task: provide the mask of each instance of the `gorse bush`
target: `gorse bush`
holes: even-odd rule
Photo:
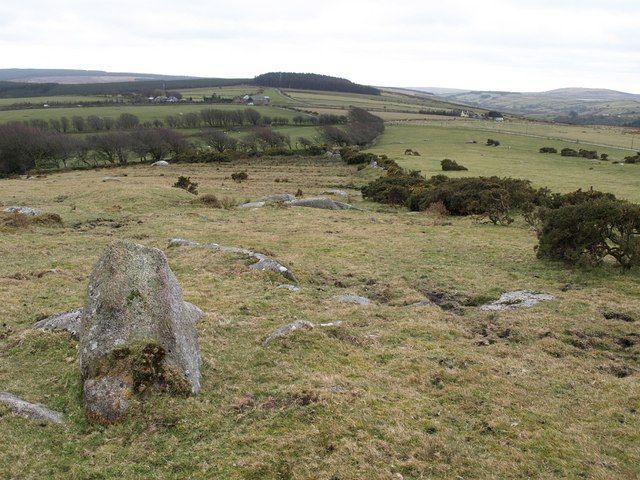
[[[176,182],[172,187],[183,189],[192,194],[197,196],[198,192],[197,187],[198,187],[198,183],[191,181],[190,177],[183,176],[179,176],[178,180]]]
[[[500,142],[497,140],[491,139],[487,139],[486,146],[494,146],[496,147],[500,145]]]
[[[557,149],[553,147],[541,147],[539,151],[541,153],[549,153],[553,154],[557,153]]]
[[[547,209],[542,212],[542,227],[539,233],[538,257],[564,261],[572,265],[593,266],[600,265],[607,256],[613,257],[624,270],[640,265],[640,206],[603,196],[597,199],[576,204],[568,204],[555,209]]]
[[[568,157],[576,157],[578,156],[578,152],[576,150],[569,148],[563,148],[561,151],[561,156]]]
[[[505,225],[513,222],[512,213],[529,211],[532,207],[536,192],[531,186],[529,181],[509,178],[489,177],[451,178],[441,175],[430,178],[422,187],[415,189],[409,199],[409,207],[413,210],[421,211],[436,203],[442,203],[450,215],[459,216],[476,215],[488,218],[492,223]]]
[[[447,159],[443,159],[441,162],[441,167],[443,171],[466,171],[469,169],[464,166],[459,164],[454,160]]]
[[[365,152],[361,152],[355,148],[349,147],[344,147],[340,149],[340,154],[343,161],[348,164],[367,164],[378,160],[378,156],[372,153]]]
[[[441,175],[435,176],[428,180],[421,176],[418,171],[408,172],[393,167],[386,176],[378,178],[362,189],[363,197],[381,203],[406,206],[415,211],[424,211],[434,204],[440,203],[453,216],[477,215],[485,217],[496,224],[510,224],[513,220],[512,213],[529,211],[533,208],[536,192],[528,181],[508,178],[489,177],[451,178]]]
[[[246,171],[239,171],[241,172],[236,172],[232,173],[231,177],[234,182],[240,183],[248,179],[248,175]]]
[[[638,152],[637,155],[624,157],[626,158],[625,159],[624,163],[627,164],[635,164],[640,163],[640,152]]]

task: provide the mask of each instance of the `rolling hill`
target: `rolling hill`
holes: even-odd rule
[[[0,81],[6,81],[26,83],[48,83],[71,84],[102,83],[159,80],[177,80],[193,78],[196,77],[137,73],[111,72],[96,70],[54,69],[31,69],[9,68],[7,69],[0,69]]]
[[[606,89],[584,88],[565,88],[542,92],[471,91],[424,87],[415,89],[428,92],[446,100],[484,108],[525,115],[540,119],[564,121],[571,123],[590,123],[620,125],[629,124],[640,119],[640,95]]]

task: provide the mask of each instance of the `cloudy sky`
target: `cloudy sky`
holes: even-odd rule
[[[315,2],[300,0],[185,0],[181,2],[162,0],[93,0],[89,1],[3,0],[0,9],[0,68],[73,68],[222,77],[249,77],[268,71],[302,71],[342,76],[361,83],[383,86],[425,86],[522,91],[538,91],[562,87],[602,87],[640,93],[640,0],[479,0],[322,0]]]

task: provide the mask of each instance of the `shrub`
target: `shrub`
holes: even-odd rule
[[[609,198],[602,198],[592,201],[588,201],[574,205],[566,205],[556,209],[545,210],[542,214],[542,226],[539,235],[538,257],[559,260],[575,265],[592,266],[600,264],[608,256],[612,257],[626,270],[640,264],[640,206]]]
[[[340,148],[340,154],[343,161],[348,164],[367,164],[378,160],[378,156],[372,153],[365,152],[361,152],[356,149],[347,147]]]
[[[602,153],[600,156],[600,160],[603,161],[608,161],[609,159],[609,155],[605,153]]]
[[[204,205],[210,208],[222,208],[222,204],[215,194],[206,194],[200,196],[196,199],[191,202],[196,203]]]
[[[190,149],[179,153],[173,157],[173,162],[180,163],[208,163],[229,162],[233,159],[235,154],[229,151],[221,152],[223,153],[213,150],[206,150]]]
[[[466,171],[469,169],[464,166],[459,164],[454,160],[446,159],[445,159],[441,161],[441,167],[443,171]]]
[[[589,159],[598,159],[598,155],[596,150],[590,150],[580,149],[578,153],[578,156]]]
[[[236,172],[232,173],[231,177],[234,182],[240,183],[248,179],[248,175],[246,171],[239,171],[241,172]]]
[[[420,189],[415,190],[409,199],[409,207],[414,210],[424,210],[434,203],[441,202],[449,213],[456,216],[476,215],[485,216],[494,224],[510,224],[513,220],[511,214],[515,212],[526,212],[531,210],[536,194],[529,181],[509,178],[487,177],[475,177],[451,179],[442,175],[431,177]]]
[[[578,156],[578,152],[576,150],[569,148],[563,148],[561,151],[561,156],[568,157],[576,157]]]
[[[196,196],[198,192],[197,189],[198,183],[190,181],[190,177],[179,176],[178,180],[172,187],[183,189],[192,194]]]
[[[425,178],[420,175],[418,171],[409,172],[409,173],[400,170],[391,172],[386,176],[378,178],[362,188],[363,198],[371,200],[380,203],[395,205],[407,205],[410,196],[415,188],[424,185],[426,182]]]
[[[555,154],[557,153],[557,149],[553,147],[541,147],[539,151],[541,153],[546,153]]]
[[[500,145],[500,142],[496,140],[492,139],[487,139],[486,146],[494,146],[496,147]]]
[[[191,203],[196,203],[201,204],[210,208],[223,209],[229,209],[236,205],[236,201],[229,197],[223,197],[219,199],[216,195],[212,194],[206,194],[200,196]]]
[[[638,152],[638,154],[633,156],[629,156],[625,157],[625,159],[624,163],[627,164],[635,164],[640,163],[640,152]]]

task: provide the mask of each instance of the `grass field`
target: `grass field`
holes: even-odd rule
[[[229,164],[174,165],[161,170],[146,166],[53,174],[42,178],[1,180],[0,203],[36,206],[63,217],[64,226],[3,227],[0,239],[0,319],[0,388],[66,413],[66,425],[44,427],[0,412],[0,468],[5,478],[200,479],[431,478],[567,478],[628,479],[640,476],[640,395],[637,324],[603,319],[602,311],[613,309],[640,315],[639,271],[624,275],[609,265],[586,273],[535,259],[535,236],[521,220],[506,228],[428,214],[413,215],[360,201],[354,188],[378,174],[321,158],[311,159],[260,159]],[[108,428],[87,424],[82,408],[76,344],[65,335],[30,330],[36,318],[82,305],[90,269],[107,244],[118,237],[164,249],[188,299],[207,313],[197,326],[203,360],[202,393],[189,399],[157,395],[137,404],[125,422]],[[201,191],[242,201],[273,193],[302,191],[311,196],[330,188],[348,188],[356,205],[369,211],[331,211],[272,207],[255,210],[215,210],[191,203],[193,196],[170,186],[180,174],[198,181]],[[470,305],[460,316],[432,306],[406,307],[434,289],[445,291],[472,305],[510,290],[527,288],[547,292],[557,298],[527,310],[488,313]],[[242,259],[205,250],[166,247],[172,236],[255,249],[277,256],[300,277],[300,293],[276,289],[282,278],[247,269]],[[390,127],[377,149],[393,153],[411,145],[424,153],[410,165],[442,156],[435,148],[439,128],[403,127],[407,138],[402,144],[401,127]],[[264,349],[260,342],[277,327],[297,319],[319,322],[343,321],[342,326],[299,332]],[[479,145],[468,157],[447,154],[470,166],[472,174],[492,171]],[[373,298],[375,304],[365,307],[334,303],[332,296],[350,291]],[[538,183],[553,184],[563,169],[539,168]],[[229,180],[230,173],[246,169],[250,179],[240,185]],[[507,160],[495,157],[497,174],[506,174]],[[126,173],[120,182],[102,183],[102,176]],[[450,149],[469,133],[450,134]],[[526,146],[513,143],[512,154]],[[60,273],[39,273],[57,267]]]
[[[439,162],[446,157],[455,160],[468,168],[469,172],[446,172],[450,176],[508,176],[530,179],[536,187],[547,186],[555,191],[567,192],[580,188],[587,189],[591,187],[613,193],[622,198],[638,202],[640,198],[640,169],[638,165],[613,164],[613,160],[621,161],[625,156],[630,155],[630,151],[594,146],[584,143],[577,145],[568,141],[550,140],[521,135],[484,131],[485,126],[494,124],[490,122],[448,121],[439,122],[434,121],[423,124],[403,123],[387,126],[386,130],[371,151],[375,153],[388,155],[406,168],[419,170],[427,176],[443,173]],[[553,146],[559,150],[565,147],[594,149],[601,153],[609,153],[610,162],[593,161],[582,158],[561,157],[558,153],[551,155],[537,153],[541,146]],[[568,127],[558,125],[555,131],[548,125],[544,131],[552,135],[562,135]],[[488,137],[501,141],[500,147],[489,147],[484,144]],[[405,149],[417,150],[422,156],[404,156]],[[612,142],[618,141],[619,137],[612,135],[607,138]],[[483,129],[473,128],[474,124]],[[466,143],[475,140],[476,144]]]
[[[143,121],[162,119],[170,115],[176,116],[192,112],[197,113],[206,108],[226,110],[235,110],[247,108],[245,105],[227,104],[222,105],[216,104],[182,104],[178,105],[128,105],[87,107],[31,109],[0,111],[0,124],[12,121],[26,121],[34,119],[48,120],[54,118],[78,116],[87,117],[91,115],[96,115],[100,117],[107,117],[116,118],[123,113],[131,113],[136,115]],[[290,110],[269,106],[254,106],[262,115],[285,117],[291,118],[298,114]]]
[[[18,98],[0,98],[0,106],[8,106],[18,104],[29,103],[35,105],[39,105],[53,103],[93,102],[110,100],[108,97],[100,96],[78,96],[73,96],[32,97]]]

